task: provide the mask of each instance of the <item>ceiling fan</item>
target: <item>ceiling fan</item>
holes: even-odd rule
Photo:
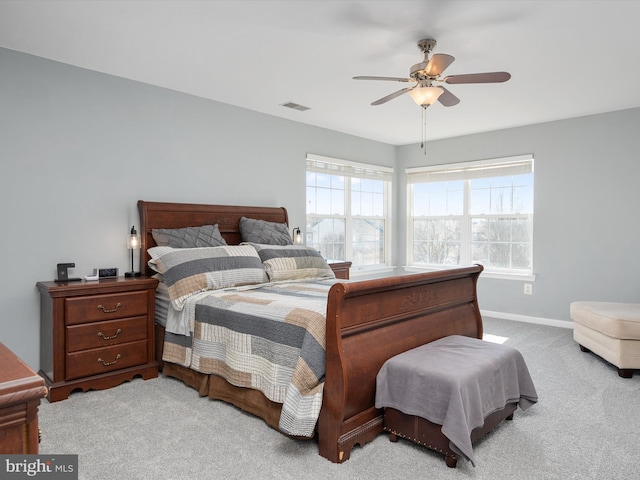
[[[455,106],[461,100],[443,86],[434,86],[433,83],[461,84],[484,83],[504,83],[512,77],[508,72],[495,72],[453,75],[440,78],[445,69],[451,65],[456,58],[447,54],[435,54],[429,59],[430,53],[436,45],[436,40],[430,39],[423,39],[418,42],[418,47],[424,55],[424,60],[412,66],[408,78],[400,77],[361,76],[352,77],[357,80],[379,80],[403,82],[416,82],[413,86],[404,88],[371,103],[374,106],[383,104],[408,92],[417,104],[425,108],[437,100],[445,107]]]

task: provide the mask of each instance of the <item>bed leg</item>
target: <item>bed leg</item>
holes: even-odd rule
[[[456,468],[457,464],[457,456],[448,454],[446,454],[445,457],[445,462],[448,468]]]
[[[592,351],[587,348],[581,345],[579,345],[581,351],[587,353],[591,352]]]
[[[343,463],[349,459],[352,449],[356,444],[362,446],[375,439],[378,434],[382,432],[383,416],[378,414],[373,418],[363,423],[357,423],[350,429],[344,433],[340,434],[339,428],[341,423],[335,422],[332,424],[326,421],[328,417],[324,417],[322,411],[318,424],[318,435],[319,451],[320,455],[334,463]]]
[[[389,435],[389,440],[394,443],[398,442],[398,436],[395,434],[390,432]]]

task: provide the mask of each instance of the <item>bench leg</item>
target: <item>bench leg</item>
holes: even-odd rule
[[[588,353],[592,351],[587,348],[581,345],[579,345],[581,351],[584,352]]]
[[[627,379],[632,377],[633,375],[633,369],[622,369],[618,368],[618,373],[621,378],[623,378]]]
[[[398,437],[397,435],[393,433],[389,433],[389,440],[394,443],[398,442]]]

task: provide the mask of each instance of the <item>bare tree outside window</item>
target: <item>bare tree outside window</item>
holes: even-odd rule
[[[425,264],[458,265],[460,261],[460,220],[443,218],[441,219],[428,219],[414,220],[414,259],[415,263]]]

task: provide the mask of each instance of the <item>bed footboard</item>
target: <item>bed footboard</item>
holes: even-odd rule
[[[443,337],[454,334],[482,338],[482,320],[477,302],[476,284],[483,267],[475,266],[348,283],[337,283],[330,289],[327,309],[326,370],[323,403],[318,423],[319,454],[336,464],[348,460],[353,446],[371,441],[383,430],[383,411],[375,408],[375,386],[377,373],[386,360],[400,353]]]

